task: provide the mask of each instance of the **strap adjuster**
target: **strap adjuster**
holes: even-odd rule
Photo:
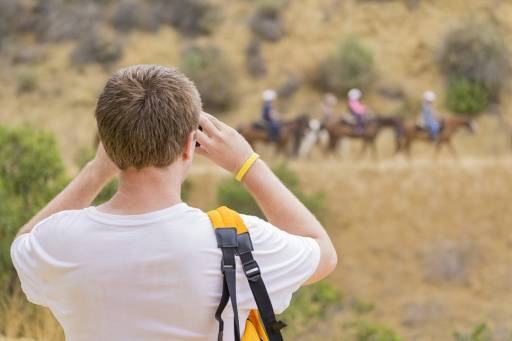
[[[254,259],[250,261],[243,264],[243,269],[246,276],[250,281],[255,281],[259,280],[261,274],[260,269],[258,265]]]

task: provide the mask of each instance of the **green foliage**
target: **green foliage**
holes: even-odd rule
[[[217,191],[217,200],[219,204],[227,206],[242,213],[263,217],[262,213],[255,201],[242,185],[232,178],[221,181]],[[289,168],[284,163],[273,169],[277,177],[283,182],[285,186],[301,200],[306,207],[310,210],[322,221],[322,216],[325,211],[325,205],[324,194],[320,192],[314,193],[304,193],[300,188],[298,175]]]
[[[312,326],[319,319],[325,318],[328,313],[341,308],[343,303],[343,294],[328,282],[324,280],[316,283],[312,285],[303,287],[294,295],[290,306],[279,318],[286,322],[288,326],[285,330],[288,337],[291,338]]]
[[[336,51],[321,63],[313,80],[313,84],[320,90],[336,93],[346,93],[349,89],[354,88],[366,89],[375,78],[374,61],[372,52],[363,45],[359,39],[352,37],[341,43]]]
[[[491,332],[489,328],[485,323],[481,323],[481,324],[475,326],[469,333],[465,333],[455,332],[454,335],[454,339],[457,341],[490,341],[492,340],[492,336]]]
[[[210,45],[205,47],[199,46],[193,46],[184,50],[182,61],[182,71],[193,80],[199,91],[205,108],[208,111],[226,110],[233,104],[236,97],[236,74],[231,64],[225,58],[221,50],[214,46]]]
[[[457,79],[449,82],[447,87],[446,100],[446,104],[447,108],[456,113],[471,115],[475,115],[483,111],[487,107],[488,101],[488,93],[484,86],[481,83],[464,79]]]
[[[18,229],[25,223],[57,193],[63,188],[67,180],[64,174],[64,166],[57,149],[55,138],[50,134],[34,130],[28,126],[20,126],[12,128],[0,127],[0,184],[0,268],[4,269],[1,274],[0,292],[3,292],[12,280],[14,272],[10,259],[10,245]]]
[[[498,31],[492,29],[488,26],[476,24],[473,22],[468,22],[448,32],[439,51],[439,55],[438,60],[441,71],[449,82],[455,79],[463,79],[475,83],[480,84],[487,93],[487,97],[492,101],[498,100],[501,91],[506,84],[511,73],[511,67],[507,48],[503,38]]]
[[[386,326],[378,324],[363,320],[357,320],[357,321],[346,323],[344,327],[348,334],[346,340],[362,341],[400,341],[402,340],[393,330]]]
[[[352,302],[352,309],[358,314],[365,314],[369,313],[374,310],[375,306],[373,303],[365,301],[359,298],[355,298]]]

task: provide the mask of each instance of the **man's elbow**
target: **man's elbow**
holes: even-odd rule
[[[327,257],[326,262],[326,270],[327,274],[329,274],[333,272],[336,269],[338,261],[338,257],[336,249],[333,246],[330,251]]]

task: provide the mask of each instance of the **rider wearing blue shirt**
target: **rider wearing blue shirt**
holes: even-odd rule
[[[435,118],[435,114],[433,106],[433,102],[435,101],[436,97],[435,93],[431,91],[424,92],[424,100],[422,105],[421,114],[422,119],[424,127],[427,129],[431,140],[434,141],[437,137],[439,133],[440,129],[440,125],[439,121]]]
[[[272,141],[276,141],[279,139],[281,126],[280,122],[276,119],[276,113],[273,109],[272,105],[277,96],[276,92],[273,90],[265,90],[263,93],[262,119],[267,125],[270,129],[270,138]]]

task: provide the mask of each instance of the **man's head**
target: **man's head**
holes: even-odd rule
[[[190,142],[190,135],[197,129],[201,105],[200,97],[193,83],[185,76],[174,69],[156,65],[136,65],[118,71],[109,79],[98,100],[95,113],[100,138],[108,155],[121,170],[132,168],[141,169],[147,167],[167,167],[181,156]]]

